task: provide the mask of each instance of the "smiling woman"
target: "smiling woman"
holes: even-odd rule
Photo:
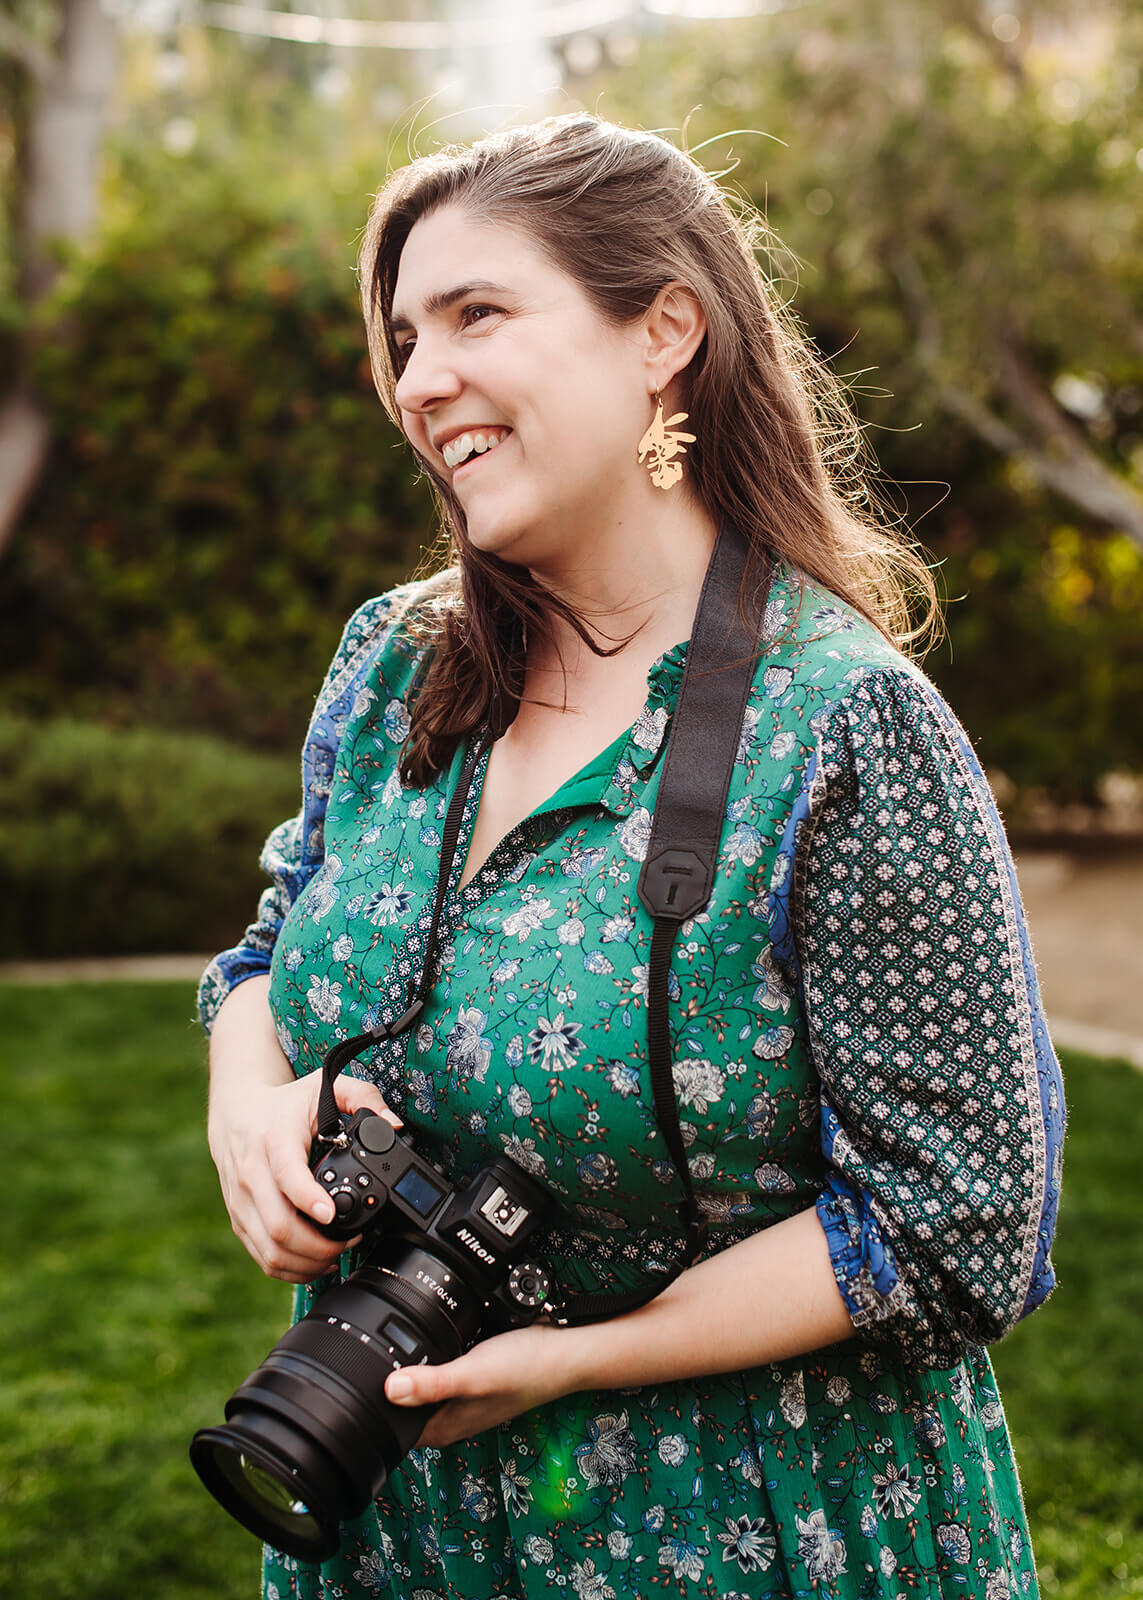
[[[414,161],[379,194],[360,252],[366,326],[377,387],[438,493],[453,556],[446,571],[369,602],[352,618],[318,701],[305,750],[303,810],[271,836],[262,861],[273,879],[252,929],[204,974],[200,1007],[212,1035],[211,1143],[234,1227],[264,1271],[299,1284],[302,1314],[338,1264],[327,1195],[307,1167],[325,1053],[373,1032],[335,1091],[342,1113],[365,1108],[401,1121],[458,1183],[502,1155],[541,1184],[559,1208],[544,1254],[563,1291],[604,1295],[641,1285],[684,1252],[679,1180],[684,1168],[706,1231],[700,1258],[639,1309],[575,1328],[544,1319],[478,1340],[458,1359],[391,1370],[378,1413],[424,1430],[322,1567],[267,1551],[266,1595],[304,1600],[533,1600],[556,1594],[599,1600],[661,1588],[729,1599],[1030,1596],[1036,1583],[1011,1450],[985,1349],[1049,1293],[1064,1108],[1003,830],[963,729],[901,646],[932,611],[932,587],[919,554],[875,518],[837,389],[774,305],[754,249],[762,240],[697,164],[661,139],[575,115]],[[694,621],[728,547],[742,552],[737,610],[759,648],[737,652],[743,695],[716,731],[733,755],[710,896],[665,963],[636,881],[648,855],[680,697],[710,638]],[[672,1162],[654,1062],[665,1054],[681,1136]]]

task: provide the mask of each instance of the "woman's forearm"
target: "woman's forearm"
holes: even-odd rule
[[[754,1367],[806,1354],[850,1337],[854,1329],[835,1282],[825,1236],[813,1209],[808,1209],[693,1267],[642,1309],[608,1321],[579,1328],[560,1328],[540,1323],[488,1339],[448,1364],[399,1368],[386,1381],[386,1396],[396,1404],[437,1406],[421,1437],[421,1443],[441,1446],[468,1438],[537,1406],[575,1392],[597,1389],[629,1389]]]
[[[576,1345],[569,1353],[574,1388],[623,1388],[738,1370],[798,1356],[848,1338],[854,1330],[837,1285],[824,1232],[811,1207],[690,1268],[648,1305],[615,1320],[570,1331]]]
[[[293,1081],[294,1073],[279,1044],[268,1002],[270,981],[268,976],[250,977],[232,990],[219,1009],[211,1033],[209,1054],[212,1103],[220,1096],[250,1088],[285,1084]]]

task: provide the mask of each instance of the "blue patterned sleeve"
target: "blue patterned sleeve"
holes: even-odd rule
[[[1046,1298],[1055,1282],[1049,1253],[1058,1202],[1064,1120],[1062,1082],[1048,1035],[1010,852],[988,787],[966,736],[946,704],[921,675],[902,669],[865,672],[819,728],[819,741],[792,824],[794,857],[788,950],[796,967],[821,1086],[821,1139],[829,1176],[817,1205],[842,1297],[861,1336],[917,1367],[951,1367],[969,1345],[995,1341]]]
[[[197,993],[200,1021],[209,1034],[220,1006],[233,988],[249,978],[269,972],[276,940],[288,911],[324,861],[324,823],[342,731],[367,676],[419,586],[408,585],[365,603],[349,620],[315,705],[302,754],[302,807],[298,814],[271,831],[259,862],[272,884],[261,896],[255,918],[236,945],[214,957],[202,975]]]

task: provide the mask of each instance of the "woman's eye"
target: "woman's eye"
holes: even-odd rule
[[[416,340],[410,340],[396,347],[396,364],[399,371],[403,371],[412,355]]]
[[[462,321],[465,325],[484,320],[491,316],[498,314],[498,308],[480,304],[474,304],[464,308],[462,315]]]

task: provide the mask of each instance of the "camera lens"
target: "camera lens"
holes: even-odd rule
[[[396,1366],[418,1362],[441,1363],[459,1356],[478,1335],[483,1303],[444,1261],[427,1250],[399,1241],[387,1241],[367,1265],[321,1297],[309,1314],[292,1328],[227,1403],[225,1426],[199,1431],[191,1445],[191,1460],[203,1483],[228,1512],[257,1536],[303,1561],[318,1562],[337,1552],[340,1521],[361,1515],[420,1434],[430,1410],[390,1406],[383,1394],[385,1379]]]

